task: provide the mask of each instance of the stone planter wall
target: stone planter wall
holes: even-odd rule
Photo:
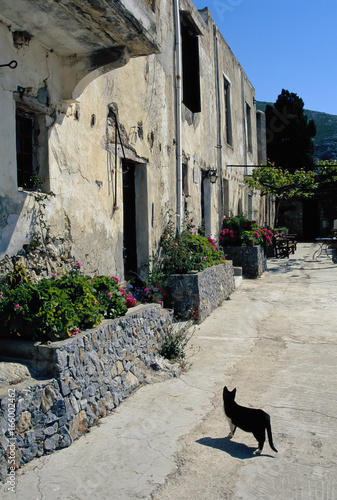
[[[264,250],[261,246],[257,245],[255,246],[243,247],[227,246],[223,247],[224,255],[233,261],[234,266],[242,267],[243,275],[248,278],[256,278],[260,276],[267,268],[267,259],[265,255]]]
[[[168,300],[170,305],[174,310],[175,316],[185,319],[191,318],[200,323],[217,307],[228,297],[235,287],[233,266],[232,262],[228,262],[207,269],[203,271],[187,274],[172,275],[168,282],[169,296]]]
[[[7,466],[10,463],[17,468],[34,458],[68,446],[98,420],[118,405],[135,388],[144,381],[147,370],[155,360],[155,356],[167,322],[172,324],[172,311],[164,310],[158,305],[150,304],[136,307],[128,311],[126,316],[113,320],[105,320],[97,329],[88,330],[64,341],[43,345],[39,343],[27,342],[2,341],[0,347],[2,356],[27,358],[26,362],[34,376],[43,380],[27,380],[18,384],[0,389],[0,478],[5,481],[8,476]]]

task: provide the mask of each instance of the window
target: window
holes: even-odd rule
[[[188,12],[181,12],[181,28],[182,50],[182,73],[183,95],[183,102],[185,105],[191,112],[196,113],[201,111],[200,79],[199,56],[199,41],[198,37],[201,33]]]
[[[227,179],[223,179],[223,215],[228,216],[230,215],[229,200],[229,182]]]
[[[252,153],[252,137],[251,118],[251,107],[246,102],[246,115],[247,135],[247,140],[248,152]]]
[[[21,110],[17,110],[16,119],[16,140],[17,162],[17,175],[18,187],[29,188],[33,187],[32,175],[36,173],[34,158],[34,129],[35,131],[34,115],[25,112]]]
[[[33,175],[38,176],[45,179],[49,179],[48,158],[48,133],[46,120],[51,113],[51,111],[48,107],[43,105],[33,98],[24,96],[23,99],[14,93],[14,98],[17,102],[16,109],[16,147],[17,169],[17,179],[18,187],[26,189],[30,189],[34,188]],[[49,185],[43,186],[49,191]]]
[[[225,139],[227,144],[231,146],[233,146],[232,132],[231,109],[231,93],[230,84],[228,80],[224,77],[224,96],[225,118]]]
[[[188,197],[189,195],[188,182],[188,167],[187,163],[182,163],[182,191],[185,197]]]

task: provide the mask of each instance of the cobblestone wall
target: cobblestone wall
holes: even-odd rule
[[[171,276],[168,281],[169,299],[170,306],[173,307],[175,315],[184,319],[188,319],[192,318],[200,323],[217,307],[226,299],[235,288],[234,273],[232,262],[224,263],[195,273],[176,275]]]
[[[243,272],[244,277],[251,278],[256,278],[260,276],[267,268],[267,259],[261,246],[257,245],[250,247],[243,247],[227,246],[223,247],[223,251],[226,256],[233,261],[234,266],[241,267]]]
[[[31,366],[36,375],[44,376],[44,380],[36,380],[26,381],[0,390],[0,476],[4,481],[7,475],[7,460],[12,459],[16,468],[33,459],[69,445],[99,419],[115,408],[131,391],[144,381],[147,370],[156,360],[155,355],[167,323],[172,323],[172,311],[164,310],[158,305],[143,305],[130,310],[125,317],[103,322],[100,326],[93,330],[89,330],[67,340],[46,345],[35,343],[22,343],[22,354],[34,360]],[[13,342],[6,347],[3,342],[1,347],[3,355],[5,350],[12,357]],[[18,342],[15,351],[19,356]]]

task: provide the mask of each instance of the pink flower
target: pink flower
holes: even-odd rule
[[[144,288],[144,291],[147,295],[149,292],[149,288],[145,287],[147,288]]]
[[[220,238],[221,242],[222,241],[225,239],[223,235],[221,235]]]
[[[125,290],[122,288],[120,288],[120,290],[122,294],[123,297],[125,297]]]
[[[235,231],[231,230],[230,229],[229,234],[231,238],[235,238],[234,232]]]
[[[15,306],[16,309],[22,309],[22,306],[21,306],[17,303]]]
[[[255,238],[259,238],[259,234],[258,231],[255,231],[253,235]]]
[[[68,336],[73,336],[77,335],[80,331],[81,330],[77,327],[75,326],[69,331],[68,332]]]
[[[208,242],[213,246],[215,245],[215,243],[212,238],[208,238]]]
[[[110,293],[109,291],[107,295],[111,298],[113,295],[113,294],[110,290]]]
[[[157,284],[156,286],[159,292],[162,292],[162,288],[161,285]]]
[[[116,281],[118,285],[120,281],[117,277],[112,276],[110,279],[112,279]]]
[[[136,304],[136,299],[134,299],[131,295],[127,295],[126,298],[126,304],[127,308],[134,307]]]
[[[82,264],[80,262],[76,262],[75,265],[77,267],[82,267]]]
[[[203,259],[204,262],[206,260],[206,256],[204,256]]]
[[[50,275],[54,278],[56,278],[57,275],[54,273],[53,273]]]
[[[92,281],[89,279],[88,278],[88,282],[91,284]]]
[[[193,224],[192,227],[195,228],[196,226],[196,224]]]

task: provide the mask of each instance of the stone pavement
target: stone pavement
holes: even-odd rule
[[[4,484],[0,488],[1,497],[31,500],[104,499],[209,500],[232,499],[262,500],[278,499],[337,500],[336,377],[337,265],[329,255],[323,254],[314,261],[312,257],[317,245],[299,243],[297,252],[288,259],[268,260],[268,271],[258,280],[245,280],[230,298],[198,327],[189,350],[191,367],[178,378],[142,387],[97,426],[69,447],[33,461],[17,472],[15,495]],[[237,401],[247,406],[262,407],[271,414],[274,442],[279,454],[272,452],[267,442],[260,458],[252,454],[257,445],[253,436],[238,430],[233,441],[225,437],[229,431],[222,409],[221,393],[224,384],[237,388]]]

